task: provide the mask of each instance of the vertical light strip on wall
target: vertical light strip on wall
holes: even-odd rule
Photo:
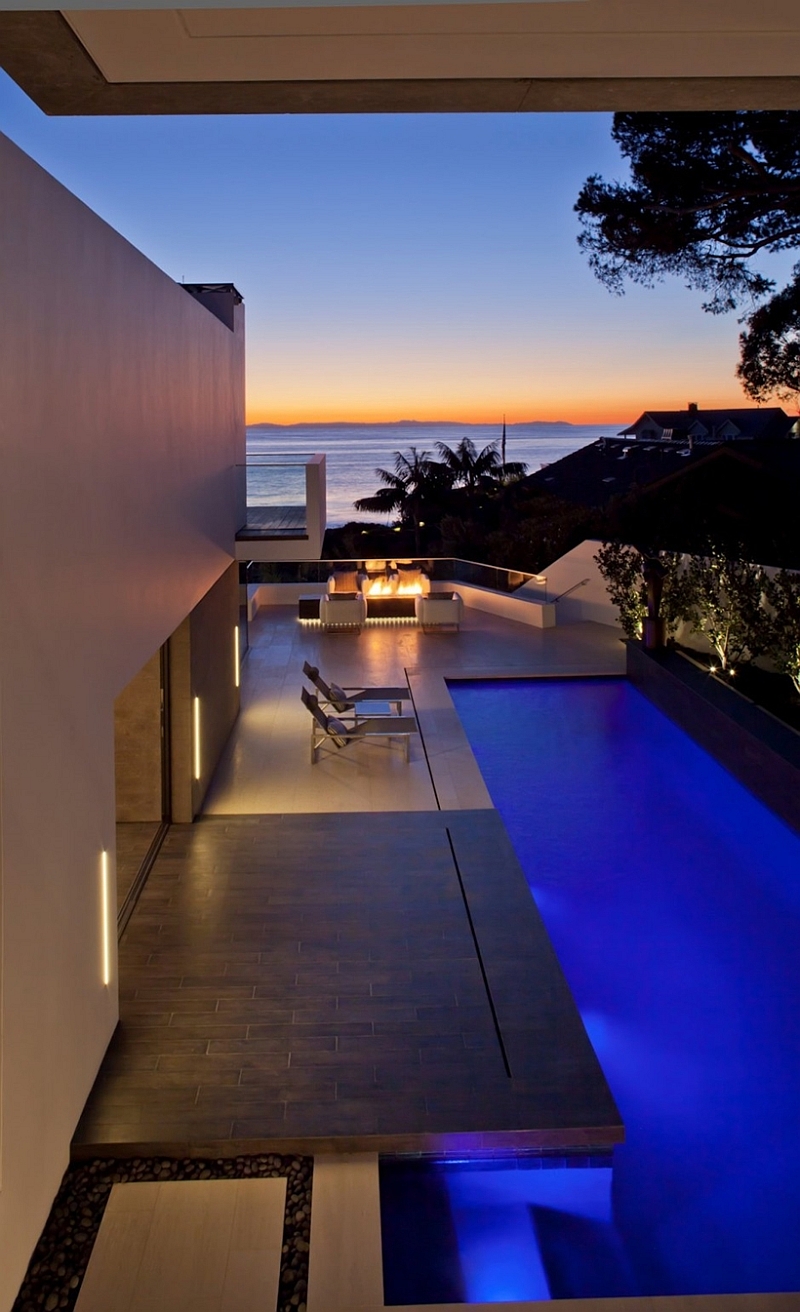
[[[193,700],[193,727],[194,749],[194,776],[195,780],[200,780],[201,776],[201,754],[200,731],[200,699],[196,695]]]
[[[239,689],[240,683],[240,644],[239,627],[237,623],[234,629],[234,665],[235,687]]]
[[[110,875],[109,852],[104,849],[101,855],[101,903],[102,925],[102,978],[104,987],[108,987],[111,982],[111,974],[110,907],[111,903],[110,890]]]

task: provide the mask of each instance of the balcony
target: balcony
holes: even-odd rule
[[[237,466],[240,529],[237,533],[237,558],[241,560],[267,562],[319,560],[326,524],[326,471],[324,454],[285,455],[275,454],[249,456],[245,465]]]

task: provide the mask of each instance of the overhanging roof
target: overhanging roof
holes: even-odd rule
[[[282,4],[190,4],[179,10],[148,0],[146,8],[95,3],[80,10],[60,11],[23,5],[0,12],[0,63],[47,113],[58,114],[459,111],[800,108],[800,5],[791,0],[647,0],[521,0],[509,3],[389,3],[373,0],[343,6],[321,0],[282,0]]]

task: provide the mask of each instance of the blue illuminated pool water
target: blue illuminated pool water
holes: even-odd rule
[[[483,775],[512,840],[626,1125],[626,1143],[615,1151],[605,1216],[599,1175],[580,1207],[525,1198],[517,1242],[563,1250],[574,1239],[576,1294],[753,1292],[800,1290],[800,839],[624,680],[533,680],[451,684],[451,693]],[[470,1224],[467,1197],[480,1197],[479,1172],[451,1167],[441,1170],[464,1294],[470,1299],[547,1297],[521,1268],[517,1286],[486,1294],[502,1262],[480,1238],[479,1207],[487,1217],[503,1193],[502,1172],[495,1170]],[[586,1234],[600,1235],[596,1278],[586,1274]],[[511,1195],[525,1193],[518,1170],[505,1172]],[[590,1207],[594,1228],[574,1218]]]

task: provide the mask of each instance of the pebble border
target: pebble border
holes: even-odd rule
[[[266,1154],[224,1159],[202,1159],[138,1158],[130,1160],[98,1159],[68,1167],[11,1312],[52,1312],[74,1308],[112,1186],[117,1183],[148,1181],[164,1182],[196,1179],[287,1178],[287,1192],[277,1312],[305,1312],[308,1275],[313,1158],[305,1156]]]

